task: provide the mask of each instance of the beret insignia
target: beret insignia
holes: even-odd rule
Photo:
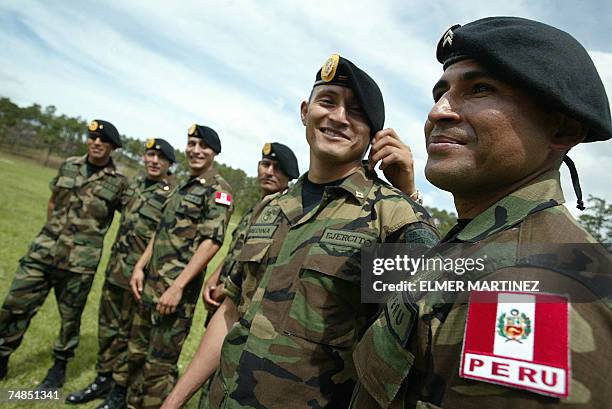
[[[92,132],[97,130],[99,125],[97,121],[92,121],[89,126],[89,131],[93,131]]]
[[[326,82],[330,81],[334,78],[339,62],[339,54],[332,54],[324,63],[321,69],[321,79]]]
[[[154,147],[155,143],[155,139],[154,138],[150,138],[146,140],[146,144],[145,145],[147,149],[150,149]]]
[[[191,126],[188,131],[188,135],[194,135],[196,131],[196,124],[195,124],[191,125]]]
[[[451,28],[447,30],[447,31],[443,36],[443,41],[442,46],[444,47],[447,46],[445,45],[452,46],[453,36],[454,38],[454,33],[452,30],[452,28]]]
[[[266,143],[263,147],[262,152],[263,155],[269,155],[271,153],[272,147],[270,143]]]

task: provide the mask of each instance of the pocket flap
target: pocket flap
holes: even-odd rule
[[[310,248],[303,265],[303,269],[313,270],[326,275],[334,277],[357,284],[361,282],[361,251],[357,248],[320,243]]]
[[[242,248],[237,257],[237,261],[242,262],[253,262],[260,263],[263,259],[267,253],[272,243],[272,240],[252,239],[245,242]]]
[[[58,187],[70,189],[74,187],[75,183],[75,179],[70,177],[64,176],[59,176],[55,185]]]
[[[139,213],[143,216],[153,220],[157,222],[159,222],[161,217],[161,210],[154,207],[148,203],[144,205],[139,209]]]

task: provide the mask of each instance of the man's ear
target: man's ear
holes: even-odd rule
[[[557,131],[552,136],[550,147],[555,150],[567,151],[584,140],[587,133],[587,127],[580,122],[563,114],[558,115]]]
[[[300,107],[301,120],[303,125],[306,126],[306,118],[308,111],[308,101],[302,101]]]

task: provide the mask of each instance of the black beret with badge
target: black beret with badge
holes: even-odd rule
[[[290,179],[294,179],[298,178],[300,174],[299,171],[298,162],[296,157],[292,150],[287,146],[280,143],[274,142],[272,143],[266,143],[262,150],[262,158],[272,159],[277,161],[280,168]]]
[[[162,153],[171,163],[176,163],[176,161],[174,149],[170,143],[163,139],[159,138],[148,138],[145,143],[145,148],[148,150],[155,150]]]
[[[385,112],[383,96],[377,84],[369,75],[359,68],[349,60],[340,56],[337,54],[333,54],[326,60],[321,69],[317,72],[314,87],[321,85],[337,85],[349,88],[353,91],[370,125],[372,136],[383,128],[385,119]]]
[[[88,131],[90,136],[98,136],[103,142],[112,143],[117,149],[122,147],[121,139],[119,133],[113,124],[107,121],[99,119],[95,119],[90,123],[88,127]]]
[[[218,155],[221,151],[221,143],[218,135],[216,131],[209,127],[203,125],[193,124],[188,131],[188,136],[195,137],[202,139],[207,146],[208,146]]]
[[[540,22],[517,17],[488,17],[463,25],[454,25],[444,33],[438,44],[436,54],[438,61],[443,64],[445,70],[454,63],[467,59],[473,59],[484,66],[496,78],[525,90],[548,109],[555,110],[577,120],[587,128],[587,133],[583,142],[603,141],[612,138],[612,122],[607,94],[596,68],[588,53],[580,43],[568,33]],[[569,168],[573,186],[577,196],[577,209],[584,210],[581,189],[576,168],[572,160],[566,154],[563,161]]]
[[[590,142],[606,140],[612,138],[612,127],[609,103],[602,81],[589,55],[582,45],[568,33],[540,22],[517,17],[487,17],[462,26],[456,25],[447,30],[440,40],[437,47],[437,59],[444,65],[444,69],[457,62],[469,58],[477,61],[489,70],[495,77],[525,90],[546,105],[579,121],[587,127],[588,131],[584,142]]]

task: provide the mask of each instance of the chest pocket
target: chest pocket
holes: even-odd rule
[[[282,328],[288,333],[316,343],[329,345],[342,348],[350,348],[354,343],[362,313],[362,306],[360,302],[360,261],[361,249],[356,247],[341,246],[325,243],[319,243],[312,246],[308,251],[295,285],[295,295]]]
[[[161,219],[163,204],[157,200],[149,199],[148,201],[144,202],[138,211],[139,218],[134,231],[140,236],[148,240],[159,223]]]
[[[103,199],[106,201],[110,202],[114,200],[118,194],[120,187],[112,182],[104,181],[98,186],[94,190],[94,194],[98,197]]]
[[[75,179],[74,177],[66,176],[59,176],[56,182],[55,186],[61,188],[67,189],[71,189],[74,187],[75,183]]]
[[[181,200],[176,209],[176,228],[180,230],[180,236],[185,239],[193,239],[196,235],[199,221],[200,221],[203,210],[204,196],[187,193]]]
[[[139,214],[146,218],[147,218],[157,223],[159,222],[161,217],[162,211],[163,203],[160,202],[154,199],[149,199],[141,206],[139,210]]]
[[[272,243],[272,239],[259,238],[255,239],[251,239],[246,242],[237,256],[235,260],[241,263],[239,268],[233,268],[230,272],[230,278],[233,283],[240,288],[240,296],[239,311],[242,315],[247,310],[259,285],[263,272],[260,267],[267,255]]]

